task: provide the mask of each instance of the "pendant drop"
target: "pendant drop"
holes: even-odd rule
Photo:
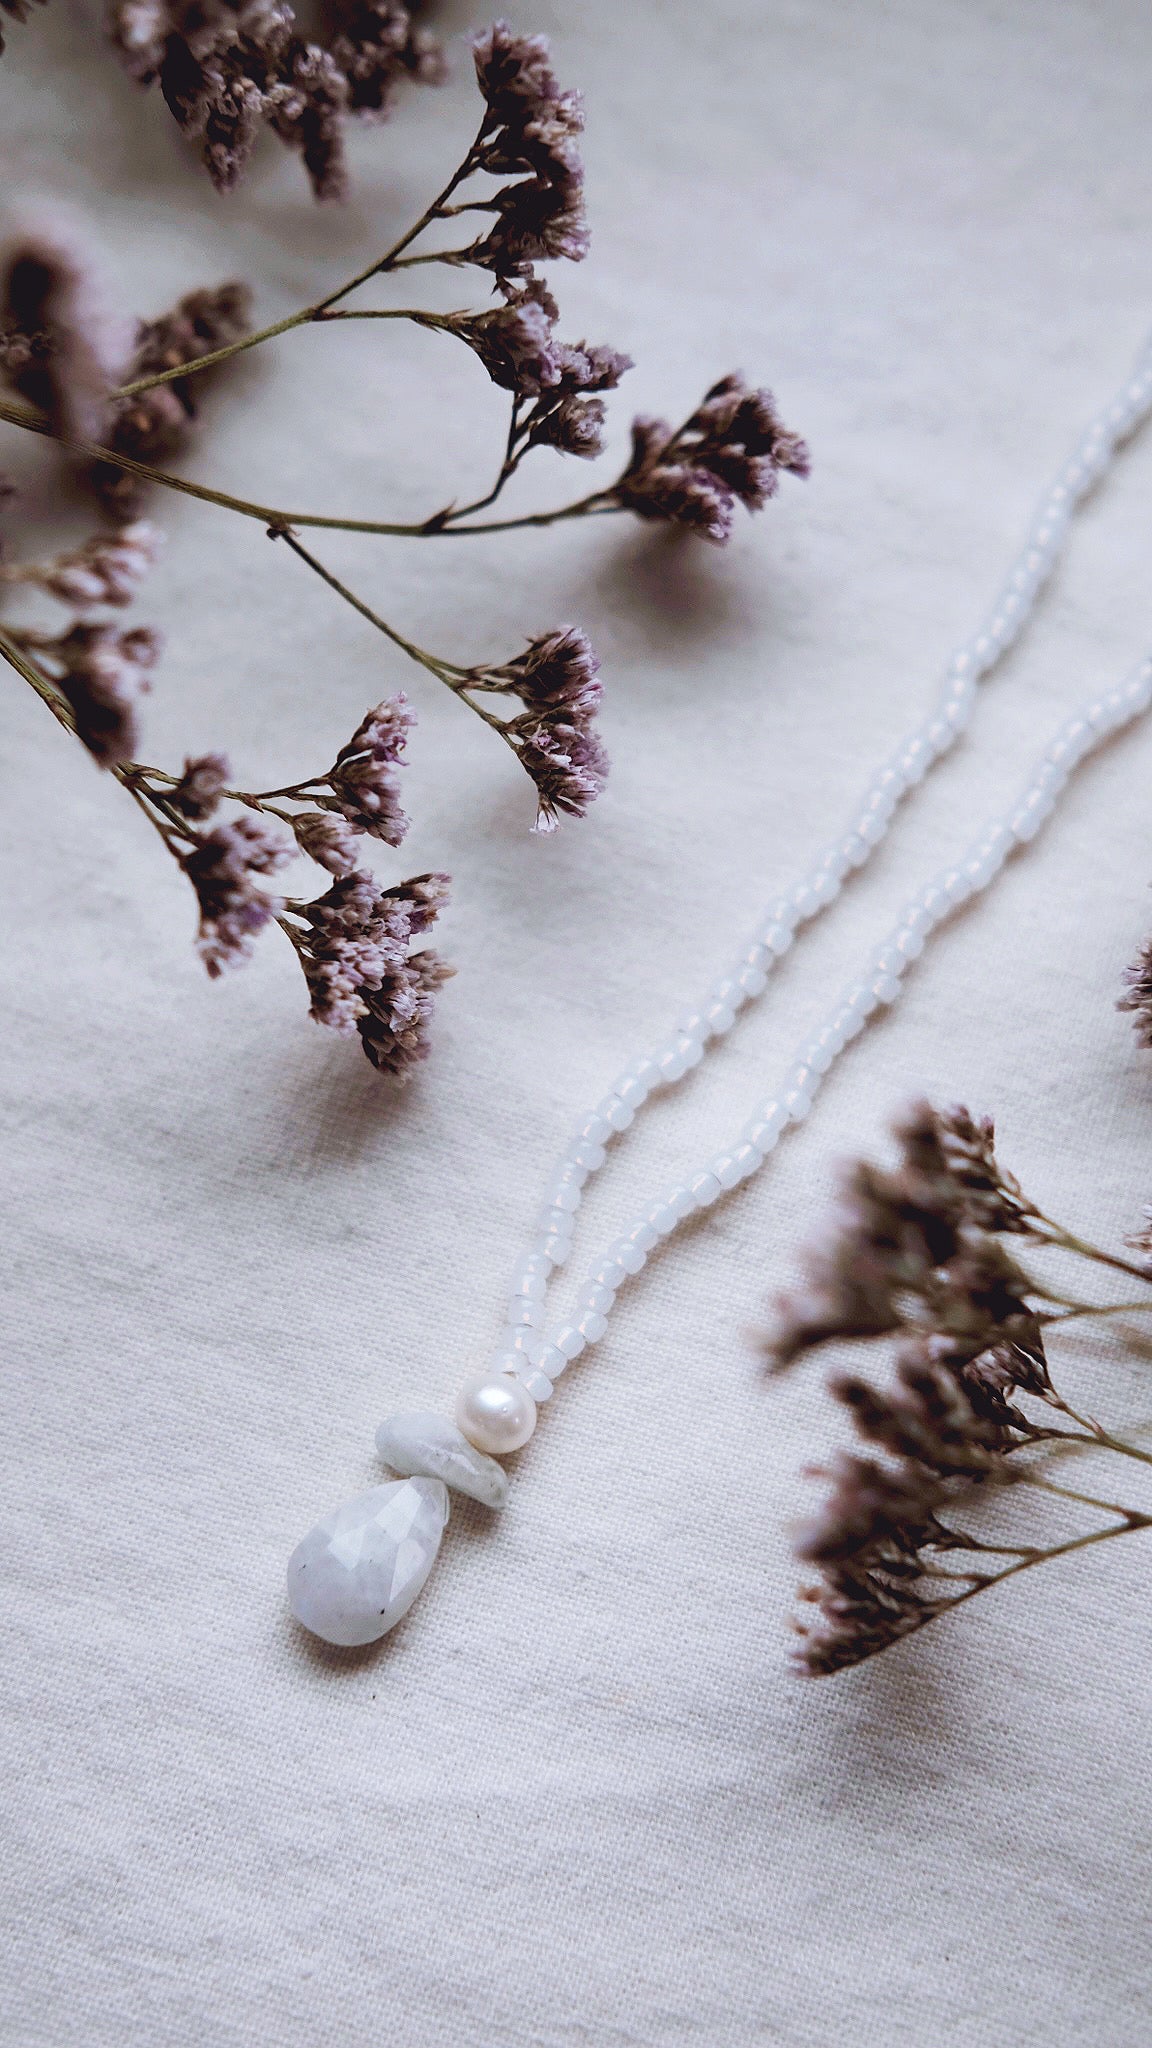
[[[342,1647],[362,1646],[381,1638],[402,1618],[422,1588],[436,1558],[450,1509],[447,1489],[439,1478],[420,1476],[385,1483],[351,1500],[322,1519],[294,1550],[287,1568],[288,1601],[294,1615],[309,1631],[330,1644]]]

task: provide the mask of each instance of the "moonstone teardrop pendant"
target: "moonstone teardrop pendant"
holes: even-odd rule
[[[287,1568],[288,1599],[294,1616],[311,1632],[330,1644],[342,1647],[362,1646],[383,1637],[403,1616],[421,1590],[435,1560],[449,1512],[448,1492],[440,1479],[422,1476],[384,1483],[341,1506],[320,1521],[295,1549]]]

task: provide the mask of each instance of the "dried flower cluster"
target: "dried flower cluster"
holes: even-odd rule
[[[324,298],[265,328],[252,328],[248,288],[237,283],[188,292],[167,312],[119,336],[98,316],[85,265],[67,248],[31,237],[9,253],[0,284],[0,376],[25,404],[0,403],[0,420],[64,443],[69,474],[96,494],[102,526],[51,560],[0,563],[0,595],[18,588],[69,608],[63,631],[22,624],[0,630],[0,654],[131,793],[197,892],[201,954],[211,975],[244,962],[261,930],[276,922],[292,940],[308,980],[313,1017],[342,1032],[358,1031],[369,1057],[385,1071],[401,1071],[423,1050],[430,1003],[446,971],[433,953],[408,951],[410,939],[436,912],[438,878],[384,888],[363,868],[364,840],[399,847],[408,825],[399,790],[414,710],[400,692],[373,708],[324,773],[278,791],[234,791],[223,754],[202,754],[178,776],[139,764],[139,711],[159,650],[155,632],[108,617],[132,601],[159,538],[139,516],[147,492],[160,485],[255,520],[422,670],[445,686],[502,740],[535,786],[537,832],[586,812],[604,787],[609,761],[599,733],[600,664],[583,631],[568,624],[539,634],[514,659],[463,663],[418,647],[346,587],[300,538],[313,524],[424,539],[629,512],[725,540],[736,502],[760,510],[785,469],[806,474],[805,446],[782,425],[770,395],[733,376],[720,381],[679,431],[637,420],[632,457],[620,477],[553,511],[480,519],[538,447],[588,460],[602,452],[608,394],[632,364],[616,347],[560,339],[558,303],[536,266],[586,256],[581,98],[558,83],[543,37],[518,35],[500,21],[473,43],[482,110],[476,136],[440,194],[392,248]],[[186,448],[206,382],[238,354],[302,326],[341,319],[403,319],[464,343],[511,402],[507,438],[492,488],[410,525],[287,512],[183,479],[168,468]],[[320,194],[342,188],[341,123],[347,111],[382,111],[400,75],[432,76],[440,60],[405,8],[387,0],[323,0],[314,41],[303,37],[283,0],[112,0],[109,28],[128,66],[144,83],[156,81],[222,187],[234,184],[263,125],[300,151]],[[343,303],[370,281],[431,262],[484,274],[490,303],[456,311]],[[273,892],[269,879],[297,852],[333,879],[312,907]],[[465,221],[465,240],[447,248],[424,243],[428,232]]]
[[[343,127],[348,114],[385,115],[401,79],[437,84],[443,76],[443,58],[436,41],[412,21],[417,7],[392,0],[324,0],[316,40],[299,32],[294,11],[284,0],[109,0],[108,33],[127,71],[144,86],[156,84],[185,137],[199,145],[202,160],[218,190],[229,190],[239,181],[264,127],[301,157],[318,199],[343,198],[346,187]]]
[[[850,1417],[862,1450],[840,1453],[818,1473],[829,1489],[820,1510],[797,1535],[796,1552],[820,1577],[804,1590],[797,1667],[805,1676],[824,1676],[859,1663],[988,1587],[1039,1562],[1152,1523],[1143,1513],[1059,1486],[1024,1455],[1042,1446],[1102,1448],[1147,1464],[1152,1457],[1075,1413],[1053,1386],[1044,1339],[1063,1320],[1115,1311],[1056,1294],[1022,1268],[1003,1240],[1060,1248],[1152,1284],[1152,1268],[1147,1270],[1088,1245],[1044,1216],[996,1161],[992,1122],[920,1104],[896,1125],[900,1162],[892,1171],[861,1162],[847,1175],[840,1212],[826,1242],[812,1253],[808,1289],[782,1302],[769,1353],[778,1369],[831,1338],[897,1337],[893,1382],[883,1388],[857,1373],[834,1374],[829,1388]],[[967,1529],[962,1519],[998,1488],[1029,1486],[1106,1511],[1115,1518],[1105,1526],[1048,1547],[994,1542]]]
[[[1118,1009],[1134,1013],[1135,1022],[1134,1026],[1139,1044],[1146,1048],[1152,1048],[1152,937],[1143,946],[1137,959],[1125,972],[1125,992],[1117,1004]]]

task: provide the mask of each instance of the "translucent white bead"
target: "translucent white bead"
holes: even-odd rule
[[[735,1024],[735,1011],[725,1003],[717,1002],[710,1005],[705,1013],[705,1025],[710,1036],[722,1036]]]
[[[612,1255],[604,1259],[595,1271],[594,1277],[597,1283],[615,1295],[634,1269]]]
[[[560,1161],[554,1171],[553,1180],[555,1184],[581,1189],[589,1177],[590,1170],[574,1156],[570,1155]]]
[[[864,864],[869,854],[868,844],[859,833],[851,832],[840,844],[840,851],[845,863],[845,869],[855,869]]]
[[[704,1035],[705,1026],[703,1013],[697,1009],[682,1016],[678,1021],[676,1039],[674,1043],[678,1044],[683,1040],[700,1040]]]
[[[583,1312],[592,1312],[606,1314],[612,1307],[616,1299],[614,1290],[596,1281],[588,1286],[581,1298],[581,1308]]]
[[[733,1155],[738,1180],[742,1181],[758,1171],[763,1162],[763,1155],[757,1146],[748,1140],[737,1145]]]
[[[513,1296],[521,1295],[533,1300],[543,1300],[546,1290],[546,1279],[543,1260],[536,1257],[523,1263],[514,1276],[512,1287],[510,1291]]]
[[[684,1185],[678,1185],[668,1192],[662,1207],[671,1213],[675,1221],[679,1221],[691,1213],[695,1206],[694,1199],[689,1188]],[[656,1224],[663,1234],[663,1226]],[[651,1220],[656,1223],[655,1212]]]
[[[768,977],[762,970],[746,964],[741,969],[737,978],[741,994],[747,1000],[755,999],[767,989]]]
[[[760,1116],[749,1122],[741,1133],[741,1140],[754,1146],[764,1156],[772,1149],[788,1121],[787,1112],[781,1104],[772,1102],[766,1105]]]
[[[634,1074],[624,1077],[615,1084],[613,1092],[618,1101],[629,1107],[634,1109],[644,1102],[649,1090]]]
[[[818,905],[826,906],[834,900],[841,891],[841,876],[828,867],[823,867],[813,878],[813,885],[815,900]]]
[[[598,1110],[590,1116],[581,1128],[581,1136],[594,1146],[603,1147],[613,1134],[613,1125]]]
[[[722,1154],[712,1161],[710,1170],[724,1190],[730,1190],[737,1185],[741,1177],[733,1154]]]
[[[634,1110],[616,1098],[612,1098],[609,1103],[603,1107],[603,1113],[614,1131],[620,1132],[629,1128],[634,1119]]]
[[[555,1334],[553,1341],[555,1347],[567,1360],[572,1361],[584,1351],[586,1340],[584,1334],[574,1325],[566,1325]]]
[[[639,1220],[625,1232],[625,1240],[644,1254],[657,1244],[659,1234],[651,1221],[646,1217]]]
[[[580,1140],[574,1148],[572,1156],[591,1173],[596,1172],[605,1162],[607,1155],[603,1145],[586,1139]]]
[[[787,1110],[790,1122],[797,1123],[803,1120],[811,1110],[813,1097],[804,1089],[794,1089],[785,1094],[784,1103]]]
[[[560,1266],[565,1262],[571,1250],[572,1244],[572,1235],[559,1235],[554,1233],[544,1237],[541,1248],[543,1253],[553,1266]]]
[[[920,782],[931,763],[932,751],[925,737],[920,734],[904,749],[899,758],[899,766],[903,775],[911,782]]]
[[[774,963],[774,956],[771,950],[766,944],[756,941],[748,947],[744,956],[744,964],[747,969],[768,973]]]
[[[536,1328],[540,1327],[544,1320],[544,1305],[542,1300],[532,1300],[521,1297],[515,1297],[508,1318],[510,1327],[522,1326]]]
[[[547,1206],[539,1213],[538,1224],[542,1241],[552,1237],[562,1239],[571,1238],[574,1230],[574,1213],[556,1206]]]
[[[549,1344],[543,1351],[538,1362],[539,1369],[554,1381],[566,1370],[569,1361],[566,1355],[553,1344]]]
[[[553,1381],[536,1365],[526,1360],[518,1361],[514,1376],[538,1406],[551,1398],[554,1388]]]
[[[1034,790],[1029,792],[1008,822],[1010,830],[1015,838],[1026,842],[1035,836],[1053,808],[1053,800],[1050,795]]]
[[[610,1247],[609,1258],[627,1273],[635,1275],[642,1269],[646,1261],[646,1253],[626,1238],[621,1238]]]
[[[880,1003],[889,1004],[895,1000],[900,991],[900,982],[892,975],[878,974],[873,981],[872,988]]]
[[[780,957],[789,950],[794,940],[794,930],[790,925],[777,922],[767,927],[764,936],[764,943],[770,949],[774,956]]]
[[[608,1323],[605,1314],[592,1311],[586,1311],[580,1315],[577,1326],[587,1344],[593,1344],[599,1341],[607,1331]]]
[[[505,1334],[505,1349],[526,1358],[536,1363],[544,1347],[544,1339],[539,1330],[520,1326],[515,1328],[509,1328]]]
[[[704,1047],[701,1039],[694,1037],[684,1039],[681,1043],[681,1054],[686,1070],[694,1067],[699,1064],[703,1057]]]
[[[909,961],[917,959],[923,953],[925,941],[924,930],[917,925],[909,924],[901,927],[892,943],[902,960]]]
[[[552,1209],[565,1211],[572,1215],[579,1208],[581,1200],[580,1188],[570,1183],[556,1182],[547,1190],[546,1201]]]
[[[689,1184],[695,1207],[700,1208],[708,1206],[717,1199],[722,1191],[721,1183],[711,1171],[704,1171]]]

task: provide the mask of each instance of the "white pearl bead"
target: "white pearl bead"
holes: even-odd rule
[[[529,1440],[536,1426],[537,1414],[536,1403],[521,1382],[506,1373],[485,1373],[469,1379],[460,1390],[455,1409],[455,1420],[463,1435],[478,1449],[490,1455],[505,1455],[518,1449]]]

